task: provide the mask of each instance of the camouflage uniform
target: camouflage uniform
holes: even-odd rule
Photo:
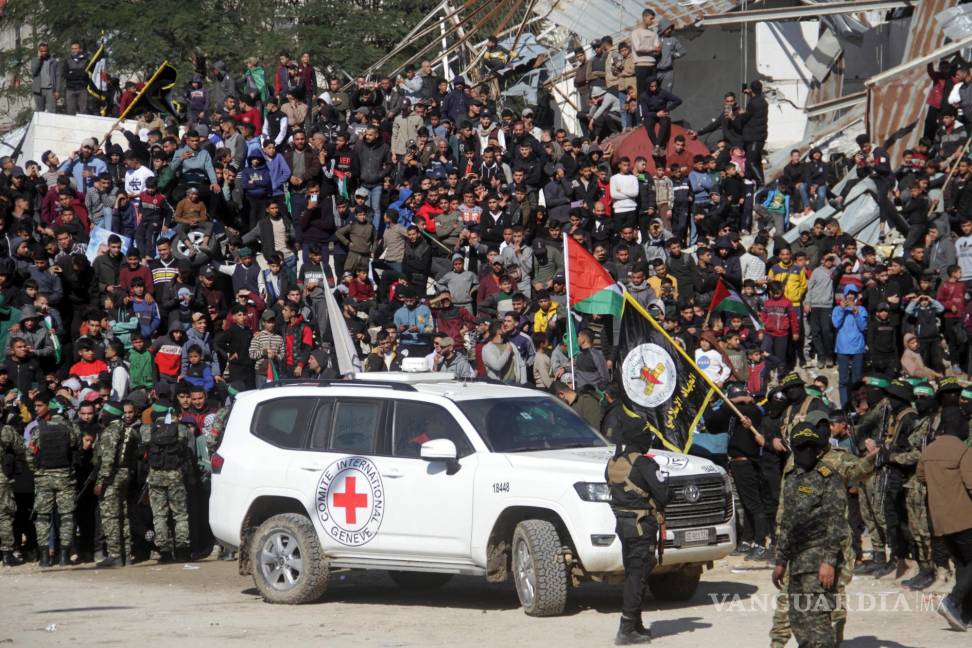
[[[833,565],[838,575],[842,572],[845,548],[851,545],[851,533],[847,522],[848,508],[845,485],[832,469],[822,462],[809,472],[796,468],[784,478],[780,522],[778,534],[777,563],[787,565],[789,580],[787,587],[789,611],[793,632],[800,646],[828,648],[836,645],[832,614],[838,609],[836,583],[833,589],[827,591],[818,581],[818,570],[822,562]]]
[[[188,452],[190,432],[186,426],[175,423],[170,424],[177,426],[177,439],[174,445],[179,448],[172,453],[178,453],[178,462],[168,463],[153,461],[153,454],[158,455],[159,444],[153,442],[153,438],[160,429],[167,424],[160,420],[152,425],[143,425],[141,431],[143,444],[149,448],[150,469],[147,479],[149,499],[152,511],[155,542],[160,551],[172,554],[175,550],[188,551],[189,543],[189,524],[187,506],[187,493],[183,470]],[[168,520],[171,513],[174,530],[174,543],[169,531]]]
[[[134,455],[139,443],[138,433],[135,426],[126,426],[121,419],[115,419],[101,433],[96,449],[99,465],[96,484],[101,487],[100,513],[109,557],[126,557],[131,547],[131,532],[128,510],[128,492],[131,468],[134,462]]]
[[[882,558],[885,556],[887,541],[883,502],[879,486],[879,479],[877,473],[871,473],[861,484],[859,495],[861,515],[866,525],[872,549],[872,557],[876,555]],[[883,429],[890,415],[890,403],[888,399],[884,398],[861,418],[856,427],[862,438],[870,438],[881,444]]]
[[[923,568],[931,565],[932,561],[931,533],[928,520],[927,499],[927,487],[919,482],[914,472],[905,483],[907,521],[910,533],[915,545],[915,558]],[[921,453],[940,423],[940,413],[936,412],[931,416],[925,417],[918,422],[908,439],[908,450],[891,453],[891,461],[902,466],[916,466]]]
[[[16,507],[14,495],[14,472],[17,461],[25,459],[25,448],[22,435],[12,426],[4,425],[0,431],[0,458],[2,458],[2,470],[0,470],[0,552],[6,553],[14,551],[15,539],[13,529],[13,522],[16,511]]]
[[[71,455],[79,448],[81,434],[79,428],[58,414],[54,414],[45,422],[39,422],[32,432],[27,456],[30,467],[34,473],[35,489],[34,511],[36,515],[35,526],[38,544],[42,547],[46,547],[49,539],[53,510],[56,502],[60,523],[60,547],[62,551],[68,550],[73,542],[75,529],[73,515],[75,508],[76,487]],[[41,428],[42,425],[61,429],[67,437],[67,464],[56,467],[45,466],[54,449],[49,448],[45,451]]]
[[[832,446],[820,460],[819,465],[824,466],[841,478],[846,488],[859,481],[870,477],[876,469],[872,458],[859,458],[842,448]],[[831,616],[837,644],[842,641],[847,618],[846,599],[846,589],[852,579],[856,557],[853,547],[853,535],[848,533],[841,546],[842,562],[836,578],[836,606]],[[778,599],[770,634],[772,647],[785,646],[791,635],[791,626],[789,612],[789,599],[782,595]],[[791,473],[795,468],[791,454],[784,471],[785,476]],[[777,527],[781,524],[784,513],[784,501],[782,498],[777,517]]]

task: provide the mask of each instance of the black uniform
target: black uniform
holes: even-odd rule
[[[767,499],[765,483],[760,463],[761,450],[752,432],[741,424],[739,417],[728,407],[724,405],[718,409],[711,411],[706,417],[706,427],[710,430],[726,431],[729,435],[728,452],[730,472],[743,507],[745,521],[742,540],[763,546],[770,533],[770,520],[775,511],[769,511],[764,507]],[[738,403],[736,406],[742,414],[751,420],[755,428],[760,429],[763,417],[762,412],[756,405],[748,403]]]
[[[633,443],[629,440],[623,451],[619,450],[607,464],[606,477],[611,493],[611,507],[617,519],[616,532],[621,542],[625,576],[622,613],[622,631],[626,622],[637,627],[641,627],[640,616],[644,590],[649,576],[656,562],[655,553],[659,527],[657,517],[662,515],[671,495],[666,474],[650,454],[642,454],[647,444]]]

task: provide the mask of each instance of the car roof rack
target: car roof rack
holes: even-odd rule
[[[402,382],[388,381],[347,380],[339,379],[311,379],[310,378],[284,378],[271,382],[267,382],[259,388],[261,389],[286,386],[325,386],[348,387],[362,387],[383,388],[398,391],[404,391],[413,392],[417,391],[414,385]]]

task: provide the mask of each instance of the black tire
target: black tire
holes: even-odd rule
[[[254,583],[267,603],[294,605],[315,602],[320,599],[327,587],[329,568],[323,554],[315,528],[307,516],[291,513],[275,515],[263,522],[254,534],[250,549]],[[291,567],[297,563],[280,564],[269,562],[266,558],[273,555],[282,560],[287,556],[299,559],[301,568]],[[276,546],[283,546],[283,554],[274,554]],[[271,550],[265,554],[264,550],[269,545]],[[278,538],[282,543],[277,545]],[[284,537],[290,539],[286,543]]]
[[[518,524],[513,533],[511,562],[515,587],[524,612],[530,616],[554,616],[563,613],[567,600],[567,570],[560,537],[554,525],[546,520],[525,520]]]
[[[654,598],[659,601],[687,601],[693,597],[698,587],[702,572],[701,568],[689,567],[683,569],[649,577],[648,584]]]
[[[388,571],[389,575],[396,584],[403,589],[420,591],[437,589],[447,584],[452,578],[452,574],[436,573],[411,572],[397,571]]]

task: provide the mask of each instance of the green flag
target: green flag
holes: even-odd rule
[[[563,341],[567,346],[568,354],[569,358],[574,358],[579,354],[581,350],[578,343],[576,327],[572,316],[568,316],[567,321],[567,331],[565,332]]]

